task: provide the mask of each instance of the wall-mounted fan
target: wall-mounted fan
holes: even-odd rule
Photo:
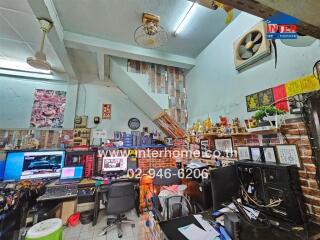
[[[143,13],[142,20],[142,25],[140,26],[136,29],[134,34],[134,38],[137,44],[143,47],[148,48],[156,48],[162,46],[167,42],[168,38],[167,33],[164,29],[160,24],[160,17],[149,13]]]
[[[252,28],[252,29],[234,43],[235,65],[237,70],[239,71],[243,69],[265,57],[271,53],[270,46],[270,41],[266,39],[266,25],[263,21]]]
[[[44,47],[44,43],[46,35],[51,29],[53,25],[54,24],[50,21],[46,19],[39,19],[40,27],[42,33],[39,52],[38,50],[35,55],[36,56],[34,56],[27,58],[26,62],[31,66],[38,69],[45,70],[53,71],[59,73],[65,73],[65,71],[60,69],[58,69],[52,66],[47,60],[46,54],[43,51]]]

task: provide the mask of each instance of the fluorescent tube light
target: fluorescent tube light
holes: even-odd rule
[[[4,69],[11,70],[27,72],[37,73],[46,74],[50,74],[53,73],[49,70],[43,70],[34,68],[25,62],[12,60],[4,58],[0,58],[0,69]]]
[[[179,23],[174,33],[174,35],[178,35],[186,26],[187,24],[190,20],[194,14],[198,4],[196,1],[194,1],[191,6],[180,21],[179,22]]]

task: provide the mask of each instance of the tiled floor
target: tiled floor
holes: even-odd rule
[[[117,229],[115,228],[111,230],[104,236],[98,236],[106,226],[106,216],[101,211],[98,221],[97,225],[93,227],[92,223],[85,225],[80,224],[75,227],[69,227],[64,230],[64,240],[115,240],[119,239],[117,235]],[[126,214],[127,217],[135,221],[135,225],[134,229],[130,224],[122,224],[123,236],[121,239],[126,240],[142,240],[144,239],[142,231],[142,226],[140,220],[137,216],[135,210],[134,210]]]

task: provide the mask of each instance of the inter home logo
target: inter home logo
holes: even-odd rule
[[[297,39],[298,36],[297,31],[297,25],[299,22],[299,20],[291,16],[279,12],[264,20],[267,24],[267,39],[271,40],[276,39]]]

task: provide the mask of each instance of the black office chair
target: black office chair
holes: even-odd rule
[[[126,223],[131,224],[134,228],[134,221],[127,219],[124,214],[129,211],[135,208],[135,197],[134,184],[127,182],[121,183],[115,183],[111,185],[110,191],[109,191],[103,195],[103,199],[105,203],[107,216],[107,226],[104,230],[100,235],[105,235],[110,230],[116,226],[118,230],[118,237],[121,238],[123,233],[121,226],[122,223]]]

